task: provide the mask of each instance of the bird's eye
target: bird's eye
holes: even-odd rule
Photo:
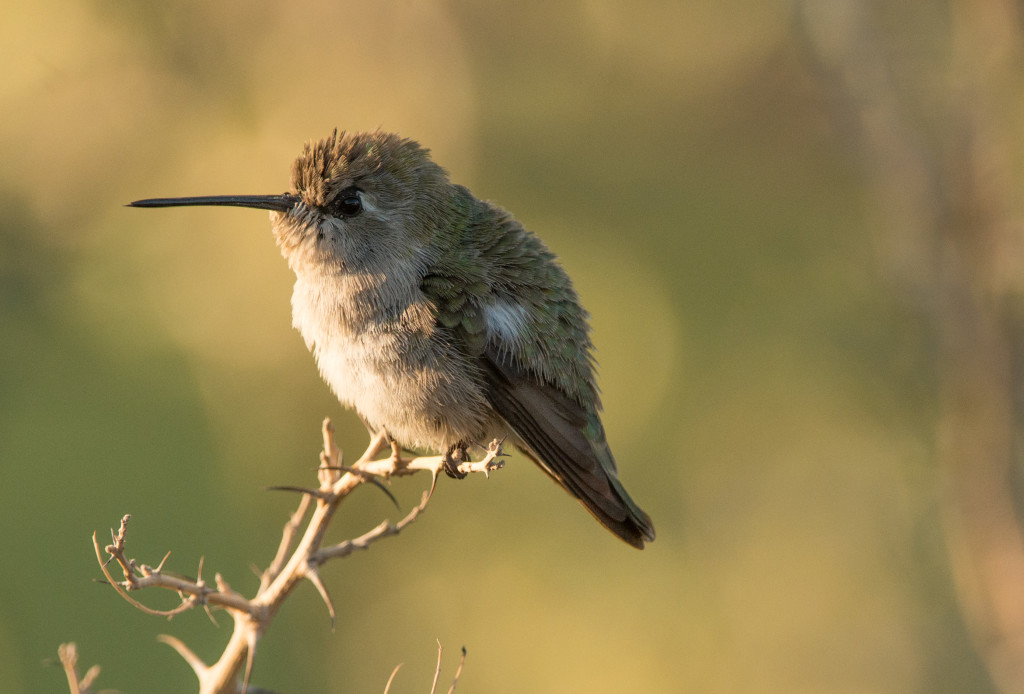
[[[343,191],[336,197],[331,205],[331,211],[345,217],[352,217],[362,213],[363,207],[360,192],[357,188],[353,187]]]

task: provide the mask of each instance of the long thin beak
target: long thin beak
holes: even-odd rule
[[[130,203],[126,206],[149,208],[158,207],[193,206],[229,206],[253,208],[285,212],[293,208],[300,200],[299,196],[288,193],[277,195],[246,195],[224,196],[207,196],[172,198],[158,198],[138,200]]]

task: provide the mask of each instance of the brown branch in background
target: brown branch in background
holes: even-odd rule
[[[451,685],[448,691],[448,694],[453,694],[463,669],[467,655],[467,649],[463,646],[461,650],[461,655],[459,663]]]
[[[443,648],[438,640],[438,651],[435,672],[430,692],[430,694],[436,694],[437,687],[440,677],[442,665]],[[452,682],[448,690],[448,694],[453,694],[462,672],[467,655],[466,647],[462,647],[460,660]],[[386,684],[383,694],[389,694],[391,686],[402,664],[395,667]]]
[[[436,668],[430,692],[430,694],[435,694],[440,675],[441,670],[443,649],[439,640],[438,642],[438,651]]]
[[[402,663],[401,663],[395,667],[393,671],[386,684],[383,694],[389,694],[391,686],[399,670],[402,666]]]
[[[224,609],[234,620],[233,632],[220,658],[209,665],[175,637],[162,636],[160,640],[175,649],[194,671],[199,680],[201,694],[222,694],[251,691],[248,685],[257,643],[285,599],[302,580],[309,580],[316,588],[326,604],[333,623],[335,612],[332,600],[318,573],[319,567],[329,560],[348,556],[356,550],[366,549],[378,540],[398,534],[416,519],[427,506],[444,462],[441,456],[405,458],[398,447],[391,445],[385,431],[375,435],[363,455],[350,467],[343,466],[341,450],[335,445],[331,421],[325,420],[323,426],[323,448],[318,474],[319,488],[304,490],[301,502],[284,527],[278,550],[269,565],[261,574],[259,587],[254,597],[247,598],[231,589],[219,573],[212,587],[202,579],[202,563],[195,580],[165,573],[166,555],[157,567],[141,564],[125,554],[125,540],[129,515],[124,516],[118,531],[112,533],[112,543],[103,548],[109,559],[104,560],[94,533],[93,539],[98,561],[107,580],[129,603],[150,614],[170,617],[199,605]],[[357,538],[326,547],[322,546],[328,524],[342,501],[359,486],[399,475],[412,474],[420,471],[431,472],[432,484],[419,503],[397,523],[386,521]],[[145,588],[162,588],[179,593],[182,602],[172,610],[153,610],[128,595]],[[462,473],[482,472],[486,475],[503,466],[500,441],[494,440],[480,461],[460,463],[457,470]],[[124,579],[117,581],[107,567],[111,561],[120,567]],[[390,457],[374,460],[384,448],[390,448]],[[240,687],[237,681],[240,672],[244,673]]]
[[[71,694],[92,694],[92,685],[100,673],[100,667],[96,665],[92,666],[82,677],[77,668],[78,660],[77,647],[74,642],[59,645],[58,656],[66,674]]]
[[[1013,169],[1021,157],[1019,104],[1024,93],[1020,10],[1012,0],[958,0],[950,4],[949,68],[918,76],[935,90],[927,103],[915,102],[912,94],[896,87],[897,59],[906,53],[884,37],[878,15],[886,6],[848,0],[804,1],[798,6],[799,25],[824,86],[832,92],[838,122],[846,124],[862,158],[879,214],[881,260],[904,298],[930,322],[936,337],[936,373],[940,413],[936,426],[936,449],[944,483],[944,520],[953,576],[967,627],[998,688],[1005,693],[1024,691],[1024,535],[1013,495],[1012,478],[1024,417],[1017,395],[1024,390],[1024,311],[1024,226],[1014,205],[1021,175]],[[932,145],[920,124],[929,123],[942,137]]]

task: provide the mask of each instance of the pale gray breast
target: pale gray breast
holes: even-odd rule
[[[293,321],[316,358],[321,373],[341,402],[354,408],[374,425],[385,427],[405,445],[442,449],[460,440],[482,438],[492,414],[467,358],[437,331],[432,310],[418,289],[396,287],[394,275],[375,283],[335,279],[331,282],[297,280],[293,295]]]

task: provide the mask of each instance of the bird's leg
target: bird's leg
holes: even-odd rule
[[[462,479],[466,477],[467,473],[459,471],[458,467],[462,463],[468,461],[467,448],[467,443],[460,441],[449,448],[442,456],[443,468],[446,475],[454,479]]]

